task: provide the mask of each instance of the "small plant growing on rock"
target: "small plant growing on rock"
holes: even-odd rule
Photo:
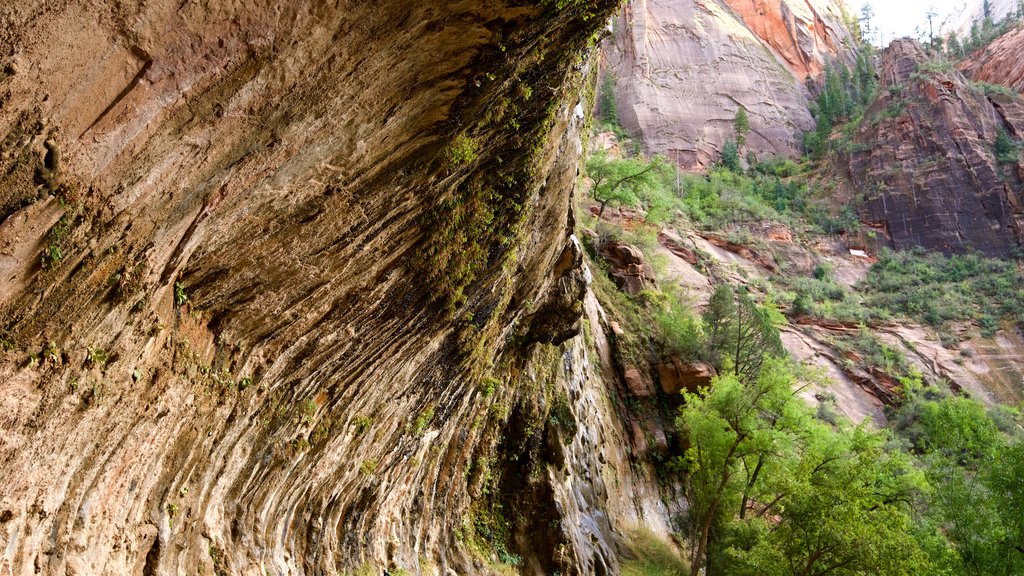
[[[471,163],[476,160],[478,153],[477,145],[473,139],[465,134],[461,134],[454,139],[447,151],[447,156],[450,163],[454,166]]]
[[[354,421],[356,435],[360,435],[370,428],[373,421],[371,417],[363,415],[361,416],[357,416]]]
[[[313,423],[313,418],[318,407],[316,403],[313,399],[307,399],[300,405],[301,417],[301,423],[309,425]]]
[[[360,473],[366,476],[372,475],[376,470],[378,466],[378,462],[374,459],[367,459],[362,462],[359,469]]]
[[[169,526],[173,527],[175,518],[179,510],[179,506],[174,503],[167,503],[166,508],[168,514]]]
[[[480,383],[479,388],[484,397],[488,397],[492,395],[501,384],[499,379],[489,376],[482,379]]]
[[[434,407],[429,407],[418,414],[417,418],[415,419],[410,428],[410,432],[415,436],[421,436],[426,430],[433,418],[435,413]]]
[[[176,282],[174,286],[174,294],[175,304],[178,306],[182,306],[189,302],[189,298],[185,290],[185,288],[180,282]]]
[[[90,365],[97,366],[101,365],[107,362],[108,358],[107,352],[101,348],[95,347],[87,346],[87,361]]]
[[[50,341],[52,342],[48,342],[43,352],[44,359],[51,362],[55,364],[59,362],[61,358],[61,354],[55,342]]]

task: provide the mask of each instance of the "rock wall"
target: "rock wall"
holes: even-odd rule
[[[504,540],[528,573],[603,574],[617,571],[617,529],[633,518],[667,526],[649,471],[615,445],[622,425],[585,374],[579,343],[555,347],[577,332],[585,278],[568,211],[579,157],[584,78],[593,76],[587,48],[616,2],[434,2],[95,0],[27,0],[0,9],[0,405],[0,574],[332,574],[371,566],[429,574],[486,574],[499,559],[487,545]]]
[[[912,40],[897,40],[884,51],[880,71],[880,95],[867,112],[856,136],[849,167],[853,180],[864,200],[861,218],[882,232],[897,249],[921,246],[950,253],[973,249],[992,256],[1007,256],[1020,246],[1024,220],[1024,205],[1022,201],[1021,164],[1000,165],[995,161],[993,143],[1000,127],[1015,137],[1024,133],[1024,108],[1017,99],[974,91],[960,74],[927,57],[920,45]]]
[[[978,23],[980,28],[984,15],[983,8],[985,0],[971,0],[963,5],[951,18],[950,28],[958,32],[961,36],[968,35],[973,23]],[[989,2],[991,16],[995,22],[999,22],[1008,15],[1016,11],[1017,7],[1017,0],[988,0]]]
[[[1020,57],[1024,50],[1024,26],[1018,26],[1002,36],[983,49],[975,52],[965,59],[959,66],[959,70],[970,79],[987,83],[1007,86],[1020,93],[1024,94],[1024,60]]]
[[[747,108],[751,127],[746,149],[759,155],[774,154],[793,156],[801,154],[802,132],[814,126],[808,107],[809,94],[805,82],[819,75],[829,60],[851,61],[852,39],[844,24],[839,4],[830,0],[785,0],[779,3],[756,0],[644,0],[631,2],[614,24],[615,35],[604,43],[608,69],[616,76],[617,111],[625,129],[640,138],[650,152],[664,154],[687,169],[700,170],[719,160],[723,142],[734,136],[733,120],[740,105]]]

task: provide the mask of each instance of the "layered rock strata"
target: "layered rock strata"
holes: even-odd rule
[[[959,65],[960,71],[970,79],[987,83],[1006,86],[1024,95],[1024,61],[1021,57],[1024,52],[1024,26],[1017,26],[984,48],[973,53]]]
[[[924,247],[949,253],[976,250],[989,256],[1008,256],[1020,246],[1024,221],[1020,163],[1000,164],[995,157],[994,142],[1000,128],[1018,139],[1024,132],[1024,108],[1016,98],[973,89],[959,73],[929,58],[914,40],[897,40],[883,54],[880,75],[880,96],[868,111],[854,139],[849,168],[855,185],[864,198],[861,218],[880,231],[897,248]]]
[[[667,516],[641,460],[619,446],[623,428],[587,362],[576,334],[585,277],[568,216],[580,147],[582,84],[591,72],[587,51],[616,2],[292,2],[29,0],[0,8],[0,382],[0,574],[343,573],[357,568],[435,574],[491,572],[493,562],[517,559],[525,573],[614,574],[622,526],[638,520],[667,532]]]

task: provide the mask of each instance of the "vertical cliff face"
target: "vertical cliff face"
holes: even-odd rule
[[[999,94],[987,95],[969,87],[961,74],[929,58],[913,40],[899,40],[884,51],[880,73],[880,96],[865,115],[850,160],[851,175],[865,201],[861,216],[882,231],[897,249],[921,246],[950,253],[973,249],[988,255],[1003,256],[1011,254],[1021,243],[1024,206],[1021,196],[1021,162],[1000,164],[995,157],[993,143],[1000,128],[1017,138],[1024,133],[1024,108],[1016,98]]]
[[[1024,93],[1024,59],[1020,58],[1024,51],[1024,26],[1017,26],[984,48],[973,53],[959,65],[960,71],[971,80],[1006,86],[1020,93]]]
[[[615,37],[605,44],[609,68],[617,77],[616,94],[620,119],[627,130],[639,136],[651,152],[665,154],[687,169],[705,168],[718,159],[724,140],[734,137],[733,120],[740,105],[748,110],[751,127],[747,148],[759,154],[799,155],[803,131],[813,127],[805,81],[820,74],[829,60],[849,61],[853,42],[843,23],[840,7],[832,1],[806,1],[763,2],[755,0],[647,0],[631,3],[615,23]]]
[[[963,4],[959,12],[952,17],[951,27],[961,35],[968,34],[973,24],[981,26],[984,16],[984,6],[985,0],[971,0]],[[996,22],[1015,12],[1018,7],[1018,0],[988,0],[991,18]]]
[[[527,573],[614,573],[617,533],[630,519],[666,523],[642,463],[595,445],[623,433],[615,411],[588,373],[580,339],[555,347],[577,333],[585,278],[568,213],[580,150],[582,84],[592,71],[587,52],[616,2],[280,2],[40,0],[6,5],[0,13],[0,347],[0,574],[337,573],[364,564],[432,573],[485,573],[501,556],[480,542],[520,555]]]

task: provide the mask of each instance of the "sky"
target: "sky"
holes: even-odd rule
[[[877,30],[871,39],[878,45],[878,31],[883,35],[882,45],[886,45],[894,38],[904,36],[916,37],[915,28],[921,28],[927,36],[927,21],[926,14],[931,6],[939,16],[934,22],[937,34],[942,23],[948,20],[950,25],[962,19],[967,6],[974,7],[976,3],[970,0],[846,0],[848,6],[859,16],[863,4],[871,4],[875,15],[872,25]]]

